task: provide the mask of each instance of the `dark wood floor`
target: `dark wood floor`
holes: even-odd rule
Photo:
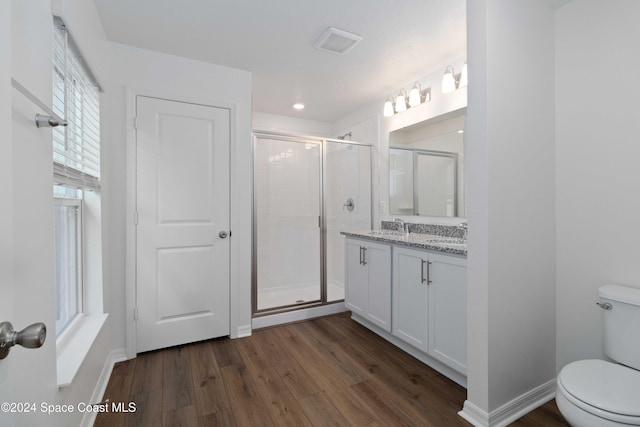
[[[111,402],[135,402],[136,412],[100,413],[94,426],[239,426],[243,427],[272,426],[470,426],[456,414],[462,407],[466,394],[464,389],[353,321],[345,313],[313,320],[255,331],[251,337],[233,340],[219,339],[142,354],[135,359],[115,364],[104,398]],[[552,401],[513,424],[517,426],[567,426]]]

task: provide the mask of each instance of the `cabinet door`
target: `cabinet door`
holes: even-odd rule
[[[466,375],[467,346],[466,321],[467,304],[466,299],[466,260],[450,256],[430,254],[430,278],[432,282],[429,288],[429,347],[428,351],[430,355]]]
[[[427,337],[428,333],[428,285],[425,271],[428,253],[394,246],[393,267],[393,334],[426,353],[428,345]]]
[[[363,263],[363,242],[357,240],[345,239],[345,306],[353,312],[362,316],[365,316],[368,310],[368,273],[367,265]]]
[[[357,240],[345,239],[345,306],[353,312],[362,316],[365,315],[368,309],[368,290],[367,267],[362,262],[363,250],[363,242]]]
[[[389,332],[391,331],[391,247],[388,245],[369,243],[365,245],[364,260],[368,269],[368,307],[367,318],[374,323]]]

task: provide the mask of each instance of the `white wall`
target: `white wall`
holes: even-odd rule
[[[133,234],[133,211],[127,211],[127,144],[131,139],[134,111],[132,94],[138,94],[227,107],[231,109],[231,230],[233,234],[231,245],[231,337],[250,332],[251,318],[251,199],[252,177],[251,136],[251,76],[248,72],[113,43],[112,47],[112,62],[109,76],[112,89],[104,110],[106,123],[109,128],[110,142],[106,148],[105,167],[104,173],[108,178],[107,196],[102,205],[107,207],[110,234],[107,246],[108,257],[104,268],[111,273],[108,281],[112,283],[110,299],[114,325],[112,336],[114,348],[124,348],[127,328],[132,326],[132,310],[125,311],[125,300],[133,301],[133,287],[125,288],[125,280],[133,284],[132,269],[125,278],[125,260],[126,232]]]
[[[486,415],[495,415],[496,409],[555,378],[555,216],[554,75],[554,12],[538,0],[483,0],[468,2],[469,97],[466,138],[468,213],[469,220],[468,293],[468,396],[465,405],[472,404]]]
[[[557,11],[556,25],[557,195],[557,347],[557,370],[573,360],[603,357],[601,312],[596,305],[598,287],[609,282],[640,287],[640,247],[637,243],[640,237],[637,219],[640,208],[640,170],[638,163],[640,156],[638,106],[640,95],[640,57],[638,53],[640,3],[634,0],[619,0],[612,2],[583,0],[571,2]]]
[[[252,129],[257,130],[284,133],[324,137],[331,137],[332,125],[329,123],[318,121],[303,119],[291,116],[284,116],[253,111],[252,116]]]

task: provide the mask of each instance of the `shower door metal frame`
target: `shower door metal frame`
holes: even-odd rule
[[[256,173],[253,174],[252,201],[252,260],[251,265],[252,289],[251,293],[252,297],[251,305],[252,309],[252,317],[257,317],[313,307],[343,302],[344,299],[327,302],[327,287],[326,234],[325,187],[326,143],[329,142],[352,145],[369,146],[370,196],[371,203],[370,212],[370,228],[373,224],[373,144],[330,138],[257,130],[253,130],[252,135],[253,170],[255,171],[256,159],[256,145],[259,139],[271,139],[303,143],[310,143],[319,145],[320,151],[320,180],[319,199],[320,212],[319,221],[320,243],[320,300],[316,300],[297,304],[293,304],[258,310],[257,243],[257,212]]]

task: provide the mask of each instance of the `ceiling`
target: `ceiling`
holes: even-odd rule
[[[466,55],[466,29],[465,0],[179,0],[95,0],[108,40],[130,45],[249,71],[253,74],[253,111],[331,122],[365,105],[379,102],[381,107],[387,96],[396,94],[401,87],[409,88],[414,80],[444,67],[450,62]],[[329,25],[362,36],[362,41],[344,55],[337,55],[314,49],[313,44]],[[296,102],[303,102],[306,107],[298,112],[291,107]]]

